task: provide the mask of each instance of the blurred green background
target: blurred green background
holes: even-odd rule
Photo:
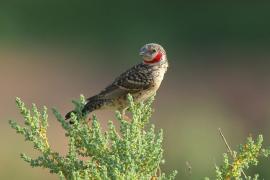
[[[139,48],[146,43],[157,42],[164,46],[167,51],[170,67],[156,98],[154,105],[155,112],[151,121],[159,128],[163,128],[165,136],[164,144],[166,164],[161,169],[167,173],[174,169],[179,171],[177,179],[201,179],[206,176],[214,177],[214,164],[219,164],[223,153],[226,149],[218,133],[217,128],[221,127],[231,146],[235,149],[249,134],[256,135],[260,133],[264,135],[266,145],[270,145],[270,77],[269,64],[270,54],[269,50],[270,36],[270,2],[264,2],[194,2],[156,0],[152,1],[110,1],[100,0],[78,1],[23,1],[0,2],[0,93],[1,97],[0,130],[1,143],[0,154],[0,179],[57,179],[57,176],[49,174],[47,170],[38,168],[33,169],[19,158],[19,153],[24,152],[35,157],[37,153],[33,152],[31,144],[27,143],[8,126],[8,119],[22,120],[15,106],[15,96],[21,97],[29,106],[33,102],[40,106],[57,107],[63,114],[72,108],[71,99],[78,98],[80,93],[86,96],[92,96],[108,84],[124,70],[141,61],[138,55]],[[64,133],[50,112],[49,138],[54,149],[64,154],[67,144]],[[270,180],[270,160],[266,160],[246,174],[260,173],[262,178]],[[108,119],[112,119],[113,112],[96,112],[100,120],[105,125]],[[192,166],[191,174],[187,171],[186,162]]]

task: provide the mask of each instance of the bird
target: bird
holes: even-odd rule
[[[168,67],[169,66],[165,49],[161,45],[154,43],[147,43],[139,50],[139,54],[143,61],[135,65],[121,74],[109,85],[103,90],[99,93],[91,97],[87,98],[84,106],[81,113],[83,116],[87,116],[90,113],[97,110],[110,109],[116,110],[120,111],[122,115],[125,115],[125,112],[128,108],[128,101],[127,96],[128,94],[132,95],[134,102],[142,102],[155,95],[160,86]],[[76,113],[74,110],[69,112],[65,116],[66,121],[71,118],[71,114]]]

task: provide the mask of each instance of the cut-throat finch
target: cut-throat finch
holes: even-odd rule
[[[140,49],[139,54],[142,58],[142,62],[132,67],[123,73],[119,76],[109,85],[103,90],[99,93],[93,96],[86,99],[86,103],[83,108],[81,114],[84,116],[86,116],[90,113],[96,110],[105,109],[110,109],[119,110],[125,116],[125,111],[128,107],[127,95],[131,94],[135,102],[139,102],[147,100],[150,97],[154,95],[159,88],[166,72],[168,67],[168,63],[166,53],[164,49],[161,45],[154,43],[150,43],[145,45]],[[71,118],[71,113],[76,113],[75,111],[71,111],[66,114],[65,119],[67,120]]]

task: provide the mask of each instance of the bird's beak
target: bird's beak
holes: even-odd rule
[[[148,50],[147,48],[142,48],[139,53],[140,56],[145,56],[147,54]]]
[[[143,51],[142,51],[138,54],[141,56],[142,56],[146,53]]]

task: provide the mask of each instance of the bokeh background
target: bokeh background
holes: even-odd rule
[[[159,91],[154,104],[155,112],[151,121],[158,128],[163,128],[165,136],[164,144],[166,164],[161,169],[167,173],[175,169],[179,171],[177,179],[201,179],[206,176],[214,177],[214,164],[219,164],[223,153],[226,149],[218,133],[218,127],[222,129],[233,150],[250,134],[255,135],[263,133],[266,145],[270,145],[270,77],[269,64],[270,54],[269,50],[270,36],[270,2],[264,2],[203,2],[199,3],[179,1],[149,0],[126,1],[122,0],[112,1],[99,0],[81,1],[24,1],[1,2],[0,11],[0,110],[0,135],[1,139],[0,158],[0,179],[57,179],[56,175],[49,174],[47,170],[39,168],[33,169],[19,158],[19,153],[24,152],[35,157],[38,152],[33,152],[31,143],[27,143],[8,126],[8,119],[22,120],[15,106],[14,99],[20,96],[29,106],[33,101],[39,106],[56,107],[63,114],[72,108],[71,100],[78,98],[81,93],[87,96],[93,95],[103,88],[124,70],[141,61],[138,55],[139,48],[146,43],[155,42],[162,44],[167,51],[170,67]],[[67,144],[64,133],[50,112],[49,138],[54,149],[64,154]],[[262,178],[270,180],[270,160],[266,160],[246,174],[260,173]],[[108,119],[113,119],[113,112],[97,112],[98,117],[104,125]],[[187,169],[186,161],[192,168],[190,174]]]

